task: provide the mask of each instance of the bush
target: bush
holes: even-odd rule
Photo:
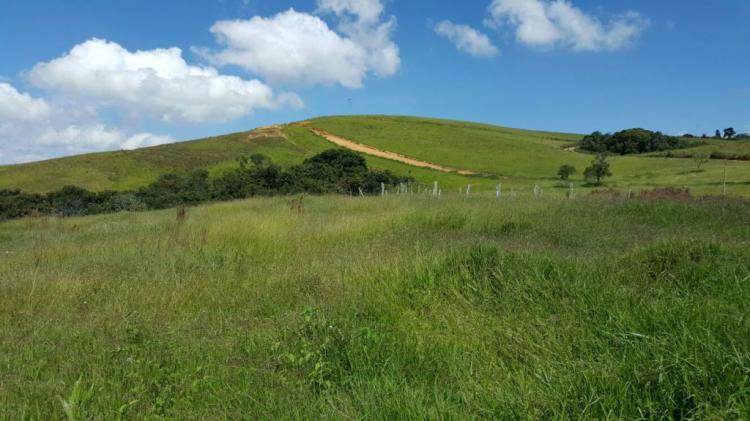
[[[197,170],[190,173],[184,174],[171,173],[162,175],[158,180],[146,187],[139,190],[135,196],[144,203],[148,209],[161,209],[173,207],[181,205],[193,205],[208,201],[211,197],[208,179],[208,172],[204,170]]]
[[[565,164],[567,165],[562,165],[559,169],[557,174],[560,179],[564,181],[568,180],[570,176],[576,172],[576,171],[575,167]]]
[[[0,190],[0,220],[12,219],[24,217],[35,211],[42,213],[49,213],[49,205],[44,195],[24,193],[19,190],[6,190]]]

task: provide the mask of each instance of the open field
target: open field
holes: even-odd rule
[[[443,166],[471,171],[478,175],[465,176],[416,167],[372,156],[367,157],[370,167],[413,177],[421,184],[430,185],[437,180],[446,191],[456,191],[472,183],[474,191],[491,191],[501,182],[506,190],[530,191],[536,183],[549,192],[566,190],[556,179],[557,169],[564,164],[574,165],[578,170],[571,180],[578,188],[586,190],[582,173],[593,157],[569,149],[581,135],[527,131],[472,123],[409,117],[356,116],[352,117],[329,117],[310,120],[304,126],[296,124],[132,151],[107,152],[21,165],[0,167],[0,188],[19,188],[34,192],[46,192],[71,184],[94,190],[117,189],[133,189],[147,184],[166,172],[205,167],[214,175],[236,166],[237,157],[258,153],[266,154],[279,164],[290,166],[336,145],[311,133],[309,127],[322,129],[334,135],[371,147]],[[750,196],[750,161],[712,160],[698,169],[694,160],[646,156],[611,157],[613,177],[607,179],[605,187],[623,190],[668,186],[687,187],[697,194],[720,194],[723,190],[724,169],[727,168],[727,193],[736,195]],[[747,142],[711,141],[711,145],[698,147],[732,156],[745,152]],[[692,149],[673,151],[674,156],[690,156]]]
[[[695,147],[671,151],[671,157],[681,157],[690,158],[699,154],[711,156],[712,154],[718,158],[738,160],[750,161],[750,140],[745,139],[737,140],[699,139],[695,141],[706,143]],[[654,154],[656,156],[665,156],[669,152],[662,152]]]
[[[513,200],[447,195],[440,199],[416,196],[307,198],[304,213],[290,212],[286,198],[264,199],[217,204],[191,209],[185,222],[178,225],[174,210],[65,219],[22,219],[0,225],[0,419],[63,419],[68,412],[73,419],[157,418],[190,419],[258,418],[279,419],[640,418],[748,419],[750,410],[750,205],[736,200],[690,201],[620,200],[579,196],[576,200],[521,195]]]

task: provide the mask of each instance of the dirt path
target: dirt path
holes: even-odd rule
[[[341,147],[357,152],[369,155],[400,162],[409,165],[422,168],[426,168],[448,173],[455,173],[463,175],[475,175],[475,172],[448,167],[407,157],[393,152],[385,151],[351,141],[347,139],[337,136],[320,129],[309,127],[310,131],[319,136]]]

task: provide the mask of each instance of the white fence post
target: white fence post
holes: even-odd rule
[[[496,198],[499,199],[501,198],[502,194],[502,184],[500,183],[501,184],[497,184],[496,189]]]

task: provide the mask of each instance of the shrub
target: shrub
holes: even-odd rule
[[[211,197],[208,179],[208,172],[204,170],[197,170],[190,173],[184,174],[171,173],[162,175],[158,180],[146,187],[141,189],[137,193],[137,197],[150,209],[161,209],[183,205],[193,205],[208,201]]]
[[[560,179],[564,181],[568,180],[570,176],[576,172],[576,171],[575,167],[565,164],[567,165],[562,165],[559,169],[557,174]]]
[[[44,195],[24,193],[19,190],[6,190],[0,190],[0,220],[11,219],[24,217],[35,211],[41,213],[49,213],[49,205]]]

